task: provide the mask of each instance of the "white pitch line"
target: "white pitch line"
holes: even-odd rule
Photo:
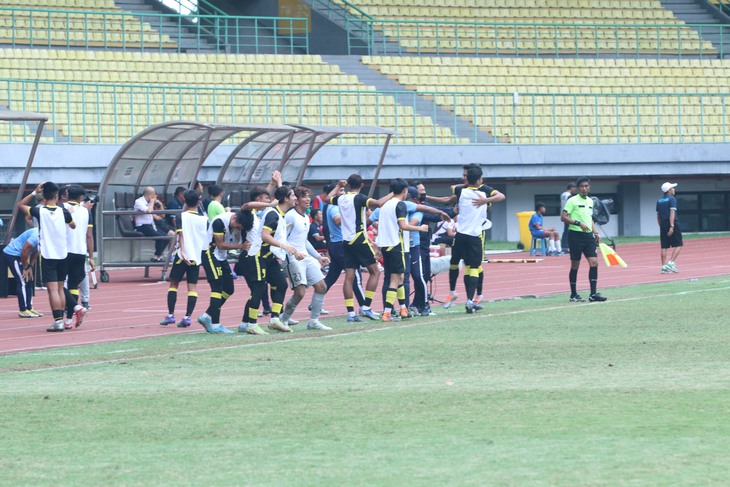
[[[306,341],[324,338],[330,339],[365,333],[386,331],[438,323],[437,321],[415,322],[404,325],[399,325],[367,329],[346,331],[328,335],[313,335],[274,341],[236,344],[227,346],[185,351],[176,351],[158,354],[145,355],[134,357],[125,357],[116,359],[98,360],[74,364],[61,365],[29,370],[12,370],[4,373],[27,373],[60,370],[64,369],[115,363],[120,361],[143,360],[165,357],[174,355],[193,354],[262,346],[284,344],[296,341]],[[707,289],[654,295],[615,299],[602,303],[566,304],[544,308],[537,308],[525,310],[517,310],[483,316],[487,318],[498,318],[504,316],[550,311],[563,310],[567,307],[590,306],[605,306],[615,303],[648,299],[654,299],[658,297],[666,297],[703,292],[730,290],[730,286],[721,288]],[[454,318],[448,321],[457,322],[468,320],[472,320],[475,316],[463,316],[459,318]]]

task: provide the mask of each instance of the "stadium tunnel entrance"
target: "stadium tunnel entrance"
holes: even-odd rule
[[[256,124],[215,124],[185,121],[177,121],[160,124],[146,129],[127,142],[112,159],[99,186],[97,234],[98,265],[102,282],[110,280],[106,269],[114,267],[145,267],[145,277],[149,276],[149,267],[162,267],[162,280],[166,280],[172,237],[147,237],[136,231],[134,225],[134,201],[142,194],[145,187],[152,186],[167,201],[177,185],[192,188],[205,161],[218,146],[231,139],[244,138],[235,147],[220,170],[217,180],[229,196],[228,206],[239,206],[248,199],[248,192],[255,186],[269,181],[273,170],[282,172],[282,179],[297,185],[302,183],[308,165],[314,155],[327,143],[343,135],[373,136],[385,138],[370,192],[374,190],[393,132],[379,127],[335,127],[300,125]],[[161,239],[169,240],[167,255],[162,262],[151,262],[152,246],[141,243]],[[167,215],[171,211],[155,210],[152,214]]]

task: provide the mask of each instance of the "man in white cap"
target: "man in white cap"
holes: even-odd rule
[[[660,230],[661,260],[662,264],[661,273],[665,274],[679,272],[676,266],[675,262],[683,246],[682,234],[677,216],[677,201],[675,197],[675,189],[677,183],[664,182],[661,187],[663,195],[657,202],[656,208],[657,214],[657,219]],[[667,262],[667,251],[670,247],[673,248],[671,259]]]

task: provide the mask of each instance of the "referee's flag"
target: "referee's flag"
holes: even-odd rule
[[[599,245],[606,266],[611,267],[609,266],[619,265],[623,267],[627,267],[627,265],[615,251],[615,250],[602,242]]]

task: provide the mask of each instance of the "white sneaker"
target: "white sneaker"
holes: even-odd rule
[[[301,322],[292,318],[288,318],[285,323],[288,326],[292,326],[297,325]]]
[[[325,325],[319,321],[317,320],[310,320],[307,325],[307,329],[310,330],[322,330],[327,331],[332,330],[332,328]]]
[[[329,315],[330,313],[329,311],[323,308],[322,308],[320,312],[320,315]]]
[[[292,329],[285,324],[277,317],[270,319],[268,326],[269,330],[274,330],[282,332],[292,332]]]
[[[676,265],[673,261],[669,261],[667,264],[667,269],[674,273],[678,273],[679,271],[676,266]]]

